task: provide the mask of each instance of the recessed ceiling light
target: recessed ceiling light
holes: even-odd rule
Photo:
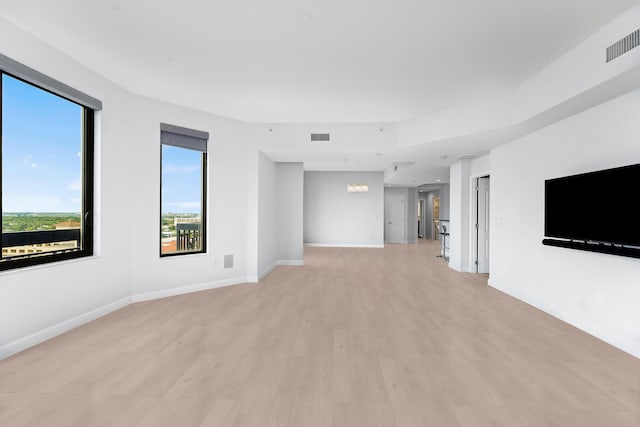
[[[299,24],[309,24],[312,22],[313,18],[312,14],[309,12],[304,11],[299,13],[297,19]]]
[[[441,182],[441,180],[439,179],[437,179],[437,182]]]
[[[376,156],[382,156],[382,153],[376,153]]]
[[[384,130],[384,127],[380,127],[379,130],[381,132],[385,131]]]
[[[448,158],[448,155],[443,155],[439,158],[443,160]]]
[[[388,183],[387,187],[391,187],[390,183],[389,185]]]

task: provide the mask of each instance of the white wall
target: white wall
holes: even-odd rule
[[[0,272],[0,358],[20,350],[104,313],[127,304],[131,288],[129,272],[133,247],[130,242],[131,188],[131,173],[132,167],[130,130],[134,124],[129,106],[131,98],[127,93],[12,25],[0,19],[0,53],[35,69],[103,101],[104,109],[97,115],[96,156],[96,200],[94,221],[99,232],[95,237],[96,255],[89,258],[4,272]]]
[[[469,180],[470,168],[470,160],[464,160],[454,164],[450,167],[450,194],[449,229],[448,244],[449,266],[455,270],[460,271],[467,271],[469,260],[468,242],[469,230],[468,214],[469,210],[470,186]]]
[[[279,264],[296,265],[302,265],[304,258],[303,236],[304,182],[304,175],[303,164],[299,162],[276,163],[277,221],[277,255]]]
[[[240,282],[246,280],[247,251],[246,244],[247,200],[243,193],[247,186],[246,174],[247,160],[245,155],[246,131],[239,122],[145,98],[133,97],[130,102],[136,113],[129,131],[131,158],[135,159],[131,174],[131,193],[130,212],[135,213],[127,215],[124,208],[119,208],[121,218],[127,216],[131,224],[134,261],[131,266],[132,294],[139,298],[169,295],[182,288],[198,285],[205,287],[220,282],[230,281]],[[158,253],[159,236],[160,174],[159,122],[167,123],[209,132],[208,153],[207,206],[207,254],[202,254],[159,258]],[[227,269],[223,268],[224,255],[234,255],[234,267]],[[104,163],[112,176],[111,163]],[[235,176],[233,181],[228,180],[227,176]]]
[[[640,260],[617,256],[544,246],[541,242],[544,231],[544,179],[636,163],[640,163],[640,91],[635,91],[527,136],[507,145],[494,149],[491,154],[491,236],[490,285],[535,306],[635,355],[640,357]],[[594,194],[593,208],[606,210],[606,215],[615,218],[615,200],[606,200],[606,194]],[[619,183],[629,187],[629,196],[635,198],[637,183]]]
[[[327,246],[382,247],[384,243],[383,238],[384,201],[383,178],[383,172],[304,172],[304,244],[323,245]],[[368,193],[347,193],[347,186],[351,183],[368,184],[369,189]]]
[[[258,174],[259,178],[258,183],[258,203],[257,207],[258,213],[258,280],[262,279],[267,274],[276,266],[278,257],[278,248],[277,207],[277,191],[276,164],[260,151],[259,156]]]
[[[417,240],[417,236],[418,232],[417,227],[417,190],[414,188],[408,188],[408,203],[406,204],[407,218],[405,223],[407,226],[407,235],[406,233],[408,243],[415,243]]]
[[[9,23],[0,20],[1,53],[103,101],[104,108],[97,116],[96,134],[95,225],[95,255],[88,258],[9,271],[0,273],[0,359],[137,300],[159,297],[246,281],[250,222],[247,212],[252,188],[247,182],[254,170],[250,153],[257,149],[246,141],[250,130],[245,124],[213,115],[132,95]],[[164,258],[159,258],[159,239],[160,121],[210,132],[208,184],[208,252],[204,254]],[[234,254],[234,268],[224,270],[222,261],[225,254]]]

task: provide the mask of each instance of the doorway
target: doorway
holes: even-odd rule
[[[475,198],[475,250],[476,255],[475,264],[477,273],[489,273],[489,257],[490,225],[490,180],[489,176],[484,176],[476,178],[475,187],[476,191]]]
[[[418,202],[418,210],[417,214],[418,226],[418,238],[423,238],[424,236],[424,204],[425,200],[423,199],[419,199]]]
[[[434,197],[433,202],[433,230],[432,234],[433,240],[438,240],[439,238],[439,233],[440,205],[440,197]]]
[[[405,224],[404,194],[389,194],[387,201],[387,237],[388,243],[402,243],[406,240],[404,234]]]

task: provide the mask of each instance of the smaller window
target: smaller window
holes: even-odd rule
[[[208,133],[165,124],[161,124],[161,183],[160,256],[165,256],[206,252],[206,187],[207,149]]]

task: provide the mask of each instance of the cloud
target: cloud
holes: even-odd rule
[[[169,164],[163,167],[163,173],[168,174],[186,174],[195,172],[200,170],[201,166],[199,164],[193,165],[179,165]]]
[[[82,188],[80,180],[74,180],[76,181],[68,182],[67,184],[67,188],[71,191],[81,191],[81,187]]]
[[[38,168],[38,165],[31,154],[28,154],[22,158],[23,163],[28,164],[33,168]]]
[[[185,201],[183,202],[174,202],[164,203],[165,207],[169,207],[174,208],[180,210],[188,210],[199,209],[201,205],[201,201]]]

